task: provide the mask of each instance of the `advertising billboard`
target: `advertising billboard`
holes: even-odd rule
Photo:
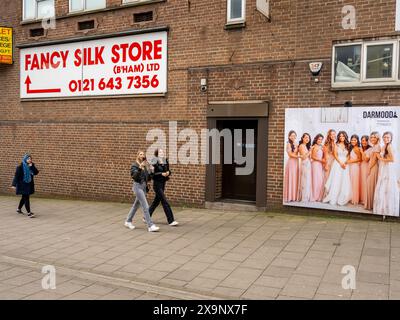
[[[399,216],[400,164],[400,107],[378,107],[322,108],[286,108],[285,119],[284,183],[283,200],[284,205],[333,210],[375,214],[385,216]]]

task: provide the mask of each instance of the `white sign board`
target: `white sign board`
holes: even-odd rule
[[[20,83],[21,87],[21,99],[42,98],[98,96],[151,94],[162,94],[167,92],[167,32],[150,33],[78,42],[57,45],[53,45],[21,49],[20,53],[21,61]]]

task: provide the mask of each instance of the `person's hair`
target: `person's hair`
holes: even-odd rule
[[[337,136],[337,142],[336,142],[337,144],[340,143],[340,137],[342,134],[345,138],[344,144],[346,149],[349,151],[350,151],[350,144],[349,142],[347,133],[344,131],[340,131]]]
[[[303,141],[305,136],[307,135],[309,137],[309,141],[306,145],[306,147],[309,151],[311,147],[311,138],[310,134],[306,133],[305,132],[302,136],[300,141],[299,144],[300,145],[304,143]]]
[[[290,144],[292,152],[294,152],[295,148],[293,141],[290,138],[290,137],[292,134],[296,134],[297,137],[297,133],[293,130],[291,130],[288,135],[288,143]]]
[[[317,137],[316,135],[313,141],[312,146],[316,145],[319,139],[322,138],[323,140],[324,136],[321,134],[317,134]]]
[[[368,150],[371,146],[369,144],[369,136],[367,135],[363,135],[361,138],[360,142],[364,139],[366,140],[367,144],[366,148],[364,150],[364,145],[363,147],[361,143],[361,148],[362,146],[363,151]]]
[[[143,153],[145,152],[140,150],[137,152],[136,160],[139,164],[139,156],[142,152]]]
[[[373,131],[372,133],[371,131],[370,137],[375,136],[377,139],[377,145],[380,141],[380,137],[381,139],[379,132],[375,131]]]
[[[359,149],[360,147],[360,140],[358,135],[354,134],[353,134],[350,139],[349,152],[351,152],[354,148],[354,147],[351,143],[351,141],[354,137],[357,141],[356,147],[357,146]]]
[[[327,134],[324,146],[327,147],[329,152],[332,153],[333,153],[333,145],[336,143],[334,142],[336,141],[332,140],[331,135],[332,132],[337,132],[333,129],[330,129]]]
[[[386,132],[383,134],[383,138],[386,135],[390,135],[391,139],[391,140],[385,147],[384,158],[386,158],[388,154],[388,146],[391,145],[393,139],[393,135],[392,132],[388,132],[390,131]]]

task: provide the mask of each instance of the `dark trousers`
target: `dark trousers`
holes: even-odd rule
[[[173,222],[174,218],[172,210],[166,198],[165,193],[165,182],[155,182],[153,186],[154,191],[156,195],[149,209],[150,215],[151,216],[160,203],[160,201],[162,205],[169,224]]]
[[[18,208],[20,211],[25,204],[25,207],[28,213],[32,212],[31,211],[30,206],[30,196],[28,195],[22,195],[22,197],[19,204]]]

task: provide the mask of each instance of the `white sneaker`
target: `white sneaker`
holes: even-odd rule
[[[179,224],[179,222],[175,221],[174,221],[168,225],[173,226],[178,226]]]
[[[124,223],[125,227],[129,228],[131,230],[135,229],[135,226],[130,222],[126,222]]]
[[[160,228],[153,224],[152,226],[148,228],[148,231],[151,232],[155,232],[159,231]]]

